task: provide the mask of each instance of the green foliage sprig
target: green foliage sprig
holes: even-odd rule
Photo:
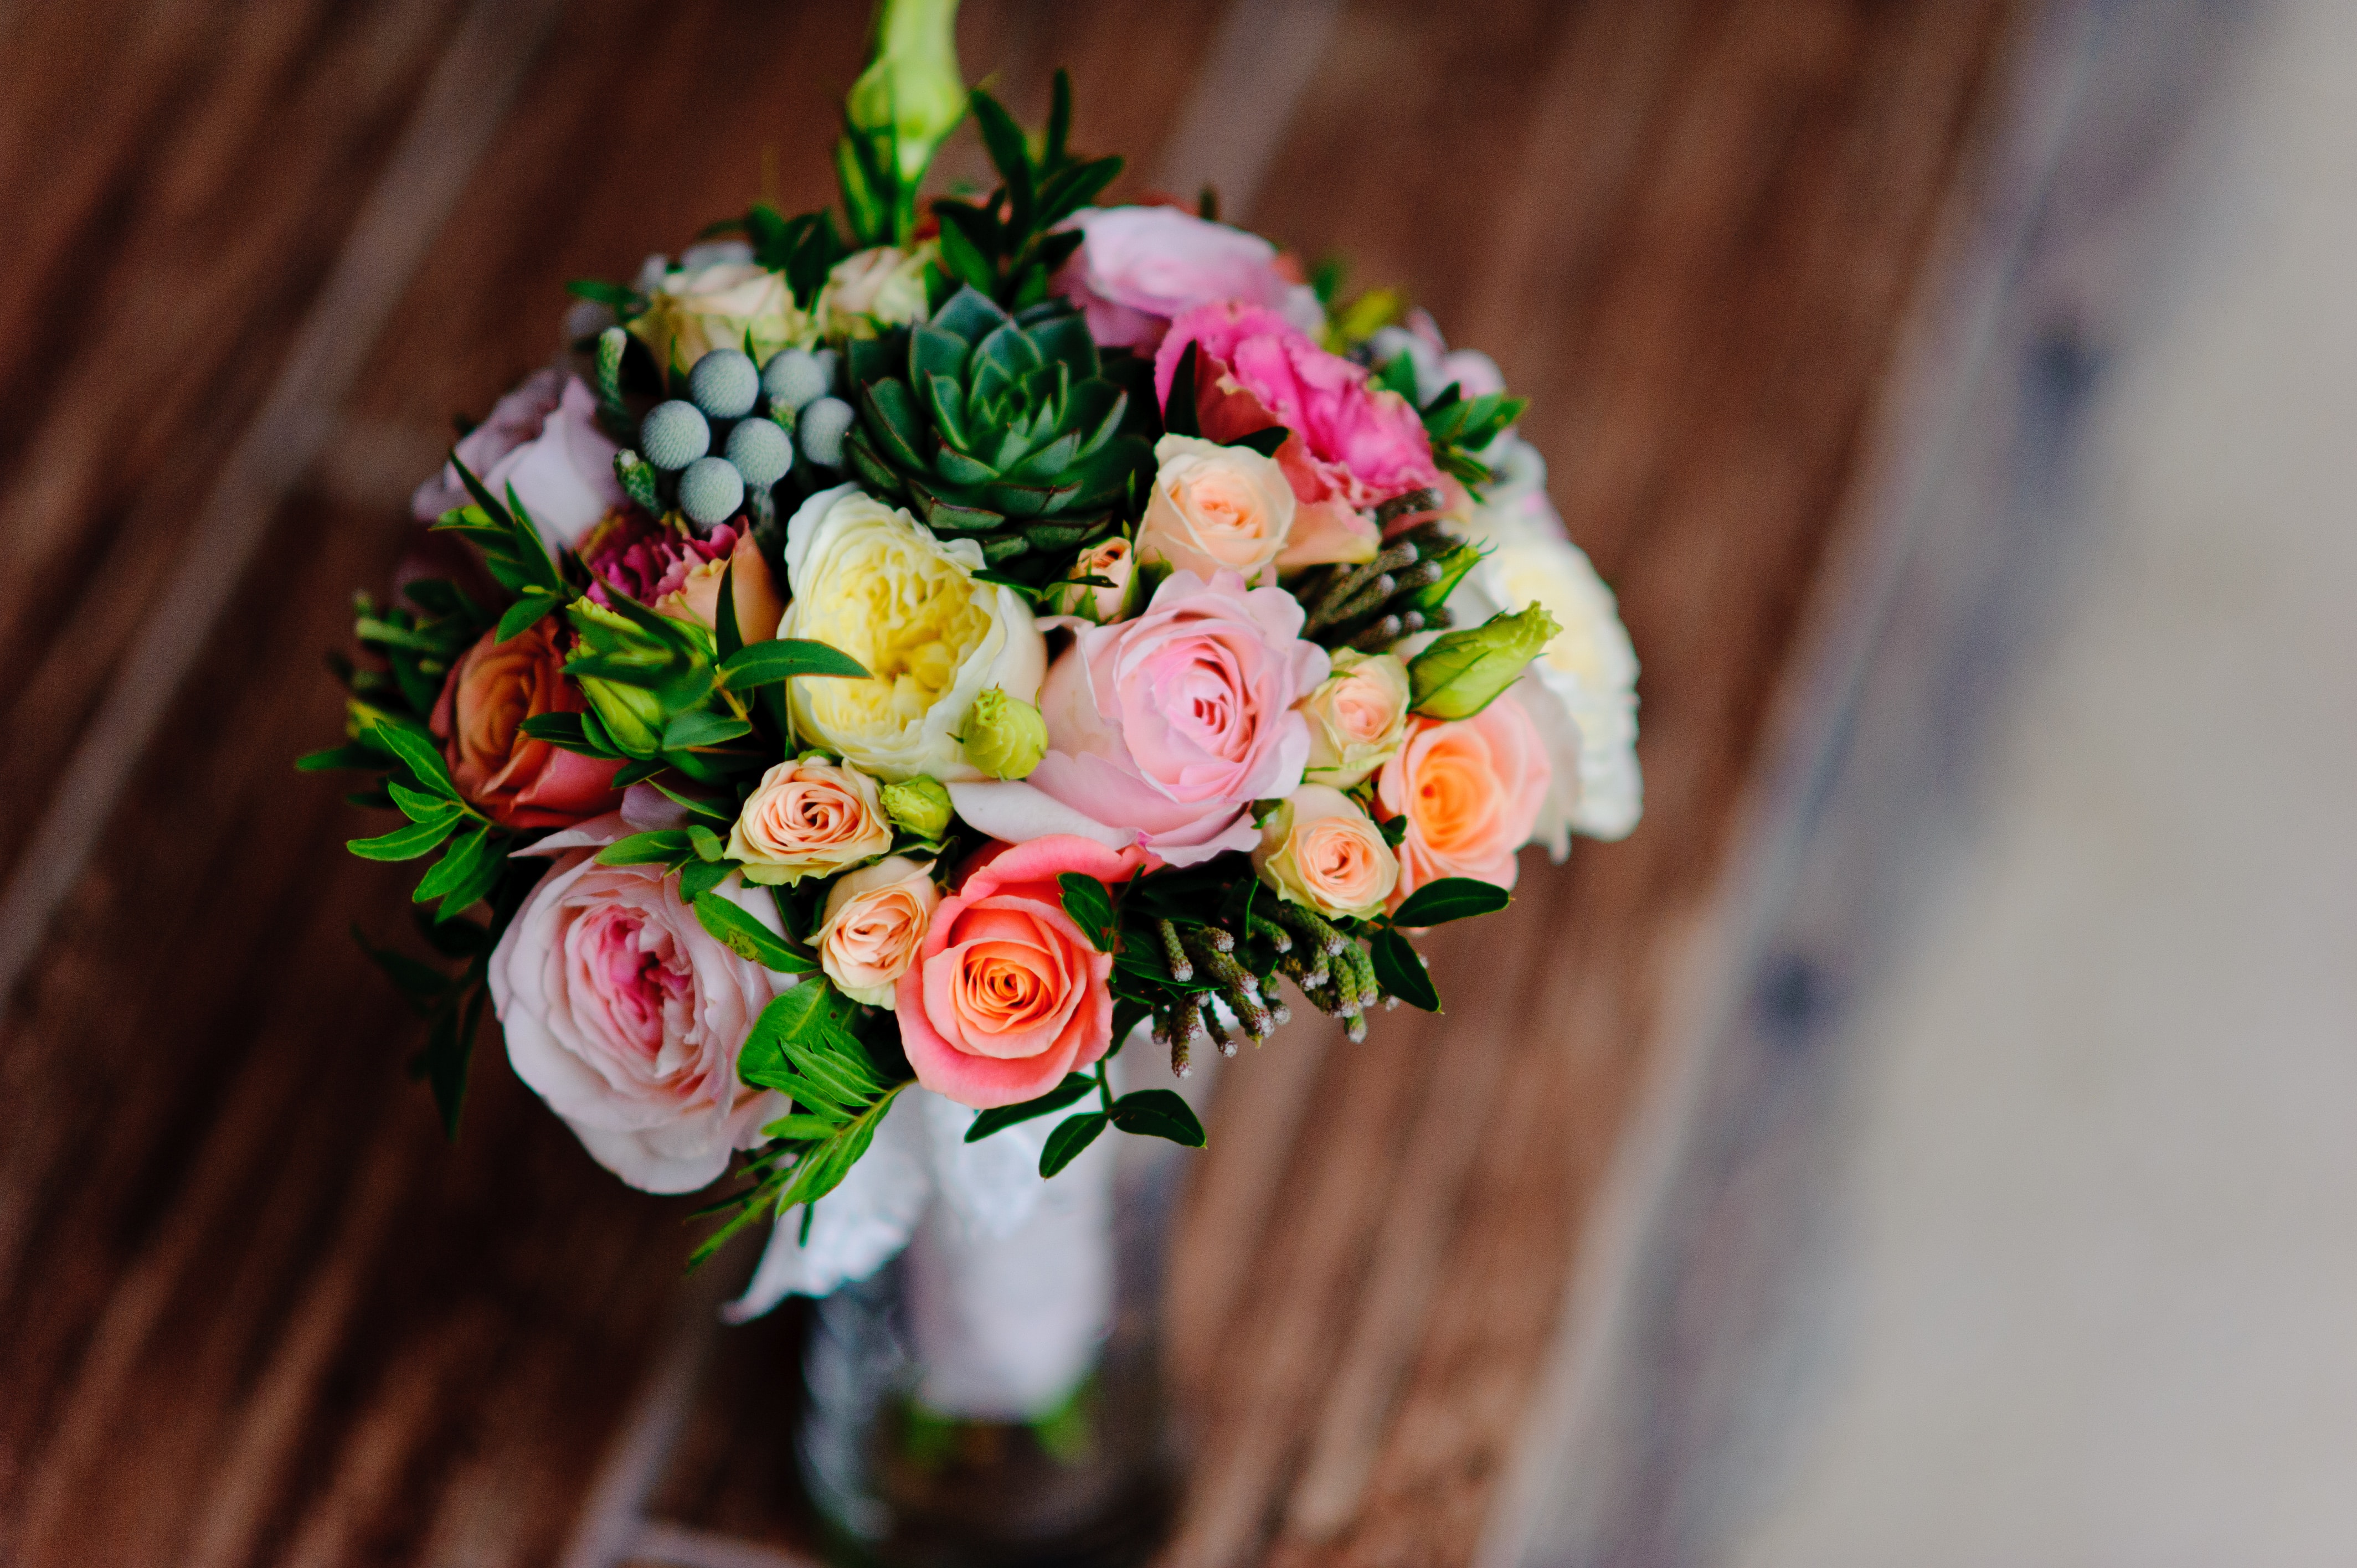
[[[1010,310],[1020,310],[1047,300],[1050,280],[1083,242],[1079,231],[1058,231],[1058,226],[1093,201],[1125,166],[1120,156],[1085,160],[1075,157],[1067,146],[1071,116],[1071,91],[1068,74],[1060,69],[1055,77],[1050,114],[1037,156],[1012,115],[990,95],[978,90],[971,95],[972,111],[1001,184],[985,202],[942,198],[932,204],[941,223],[942,265],[952,278],[974,288]]]

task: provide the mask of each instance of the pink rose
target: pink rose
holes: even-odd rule
[[[499,401],[488,418],[457,444],[456,452],[494,498],[505,502],[511,484],[551,549],[571,545],[608,512],[620,509],[627,501],[611,467],[619,448],[596,426],[596,397],[581,381],[544,368]],[[454,466],[447,464],[414,493],[413,512],[422,521],[432,521],[446,511],[468,504],[471,499]]]
[[[1092,338],[1100,345],[1150,349],[1161,339],[1172,318],[1211,301],[1229,300],[1281,310],[1286,318],[1314,328],[1323,318],[1314,293],[1279,272],[1275,248],[1257,235],[1202,219],[1178,208],[1157,205],[1084,209],[1071,220],[1085,236],[1082,245],[1054,282],[1053,288],[1083,311]]]
[[[692,1191],[722,1175],[732,1151],[759,1143],[760,1126],[786,1112],[783,1096],[742,1086],[736,1072],[743,1042],[763,1007],[793,983],[789,978],[737,956],[706,934],[663,867],[597,865],[596,853],[631,831],[619,813],[554,834],[522,853],[554,854],[557,863],[529,896],[492,954],[488,979],[513,1069],[575,1132],[593,1157],[634,1187],[662,1193]],[[719,891],[773,931],[780,928],[772,900],[731,883]]]
[[[1144,614],[1115,626],[1085,628],[1049,669],[1039,701],[1050,749],[1023,781],[949,785],[957,811],[971,825],[996,838],[1020,843],[1049,833],[1075,833],[1114,848],[1139,843],[1173,865],[1193,865],[1228,850],[1249,850],[1259,839],[1248,812],[1254,800],[1283,798],[1300,783],[1311,744],[1307,722],[1293,705],[1324,680],[1330,664],[1325,650],[1299,639],[1305,614],[1294,597],[1278,588],[1247,589],[1236,573],[1222,572],[1209,582],[1182,570],[1165,580]]]
[[[1113,1001],[1107,983],[1113,963],[1062,910],[1060,875],[1077,872],[1112,886],[1158,863],[1138,848],[1114,851],[1086,838],[1054,835],[999,849],[970,868],[961,887],[935,909],[917,962],[899,981],[897,1010],[904,1050],[920,1085],[962,1104],[985,1110],[1038,1098],[1072,1071],[1098,1061],[1111,1044]]]
[[[1166,407],[1178,360],[1189,342],[1197,344],[1198,416],[1205,436],[1222,443],[1277,424],[1292,433],[1275,455],[1301,504],[1292,536],[1277,564],[1284,570],[1330,561],[1372,559],[1379,544],[1372,523],[1360,512],[1395,494],[1441,482],[1421,417],[1404,397],[1372,385],[1365,369],[1325,350],[1272,310],[1224,302],[1200,306],[1175,320],[1156,356],[1157,396]]]
[[[523,733],[522,721],[544,714],[581,712],[587,706],[579,688],[564,676],[558,620],[548,617],[503,643],[490,630],[454,665],[428,721],[459,791],[469,801],[503,826],[525,830],[565,826],[612,810],[621,800],[611,780],[620,765],[564,750]]]
[[[1424,884],[1445,877],[1469,877],[1512,888],[1517,877],[1516,851],[1530,840],[1548,795],[1552,773],[1545,745],[1513,694],[1509,692],[1468,720],[1440,721],[1420,716],[1411,720],[1405,746],[1376,774],[1376,799],[1384,817],[1405,814],[1408,824],[1398,852],[1401,872],[1390,902],[1394,908]]]

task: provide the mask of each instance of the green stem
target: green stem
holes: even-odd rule
[[[1106,1113],[1110,1114],[1114,1106],[1114,1098],[1111,1090],[1103,1059],[1101,1058],[1094,1066],[1093,1071],[1097,1083],[1102,1105]]]

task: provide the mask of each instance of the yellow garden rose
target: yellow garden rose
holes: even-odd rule
[[[1046,668],[1045,642],[1021,596],[1008,587],[974,580],[985,562],[980,546],[971,540],[940,541],[905,510],[888,507],[849,484],[812,496],[790,521],[785,555],[792,598],[777,635],[824,641],[862,662],[873,680],[802,679],[789,683],[791,714],[798,732],[866,772],[890,782],[925,775],[947,783],[985,779],[955,737],[985,689],[1036,705]]]

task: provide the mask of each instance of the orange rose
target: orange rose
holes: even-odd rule
[[[1552,773],[1544,743],[1514,695],[1509,692],[1467,720],[1439,721],[1420,716],[1411,721],[1405,745],[1376,775],[1376,800],[1385,815],[1405,814],[1408,826],[1399,850],[1401,875],[1389,904],[1394,909],[1420,886],[1445,877],[1469,877],[1512,888],[1516,877],[1515,852],[1530,839],[1547,795]]]
[[[467,800],[503,826],[524,830],[566,826],[617,808],[620,798],[610,782],[620,763],[565,751],[522,733],[522,720],[544,714],[581,712],[587,706],[580,690],[563,676],[558,620],[548,617],[502,644],[489,630],[451,671],[429,721],[457,789]]]

